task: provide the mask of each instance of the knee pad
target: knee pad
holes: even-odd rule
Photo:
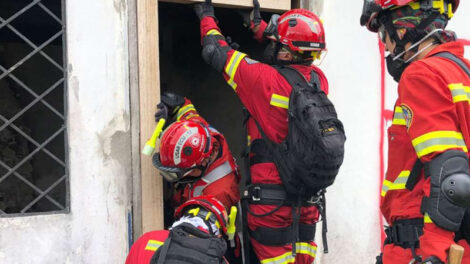
[[[213,67],[217,72],[222,72],[224,67],[227,60],[227,52],[231,49],[227,46],[222,47],[218,41],[224,37],[217,35],[208,35],[203,38],[203,44],[202,57],[206,63]]]
[[[455,232],[459,230],[466,209],[470,204],[470,186],[469,163],[467,154],[461,151],[451,150],[441,154],[425,165],[425,177],[431,179],[431,184],[430,197],[423,197],[422,212],[428,214],[433,222],[440,227],[447,230]]]

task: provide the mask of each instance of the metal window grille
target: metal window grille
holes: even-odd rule
[[[66,73],[64,0],[0,0],[0,217],[19,216],[50,212],[69,212],[69,198],[66,133]]]

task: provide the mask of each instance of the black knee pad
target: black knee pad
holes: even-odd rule
[[[467,154],[461,151],[451,150],[441,154],[425,165],[425,177],[431,177],[431,191],[429,197],[424,197],[422,207],[423,213],[427,213],[435,224],[444,229],[455,232],[459,230],[466,209],[470,204],[470,186],[469,163]]]

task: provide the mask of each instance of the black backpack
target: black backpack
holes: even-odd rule
[[[303,75],[293,68],[285,66],[276,66],[277,71],[288,81],[292,88],[289,100],[288,117],[288,134],[282,143],[278,144],[268,139],[257,122],[257,126],[263,137],[262,143],[252,147],[252,152],[271,157],[277,168],[286,191],[289,195],[307,197],[315,195],[320,191],[333,184],[344,158],[344,145],[346,138],[342,122],[338,119],[334,106],[321,89],[317,74],[312,70],[311,75],[311,83],[307,81]]]
[[[154,254],[149,264],[219,264],[226,263],[223,257],[226,251],[227,247],[225,240],[223,238],[214,236],[196,228],[189,224],[184,223],[173,228],[164,243]]]

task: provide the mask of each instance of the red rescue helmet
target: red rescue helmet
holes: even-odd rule
[[[267,37],[288,46],[293,51],[299,52],[308,51],[321,51],[326,49],[325,32],[321,21],[313,12],[303,9],[293,9],[280,16],[274,14],[265,32]]]
[[[377,20],[378,15],[383,11],[397,7],[409,5],[414,9],[419,9],[421,6],[421,0],[364,0],[364,4],[360,22],[362,26],[366,26],[369,30],[373,32],[377,32],[380,25]],[[445,13],[449,19],[451,18],[458,8],[460,0],[437,0],[431,1],[431,7],[439,10],[441,14]]]
[[[206,126],[198,122],[186,120],[176,122],[170,125],[163,133],[160,140],[160,152],[153,155],[153,165],[159,169],[161,173],[168,181],[173,182],[181,179],[195,169],[205,169],[201,164],[205,158],[211,157],[212,149],[212,145],[210,131]]]
[[[206,220],[208,219],[214,224],[226,235],[227,229],[228,215],[226,210],[223,204],[218,200],[211,195],[206,196],[198,196],[191,199],[187,201],[177,208],[175,212],[175,218],[179,218],[183,216],[183,214],[188,214],[201,217]],[[201,211],[200,207],[206,210],[207,211]]]

